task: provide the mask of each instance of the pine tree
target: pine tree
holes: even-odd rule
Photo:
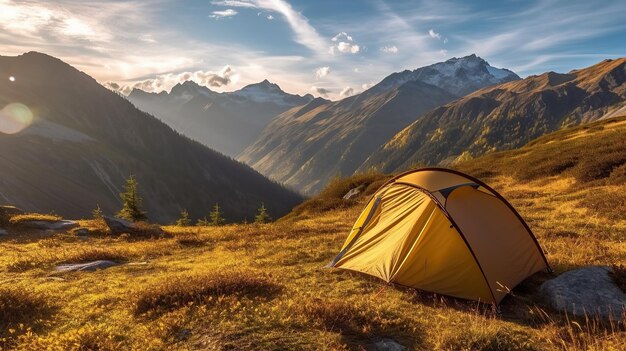
[[[225,223],[225,219],[221,210],[218,203],[216,203],[213,208],[213,209],[210,214],[210,220],[211,220],[210,224],[213,226],[220,226],[224,224]]]
[[[189,215],[186,209],[184,209],[181,211],[180,218],[176,221],[176,225],[179,226],[189,226],[191,223],[191,219],[190,221]]]
[[[91,212],[94,220],[99,220],[103,219],[103,213],[99,205],[99,203],[96,208]]]
[[[272,220],[271,219],[271,218],[267,212],[267,210],[264,204],[265,203],[261,203],[261,207],[258,209],[258,213],[255,217],[255,223],[266,223]]]
[[[196,226],[209,226],[210,224],[209,220],[205,217],[203,218],[198,220],[196,224]]]
[[[131,175],[126,181],[124,188],[124,192],[120,194],[123,204],[123,208],[118,212],[117,217],[124,219],[131,221],[139,221],[146,220],[146,213],[141,209],[142,205],[142,200],[138,193],[138,183],[136,179]]]

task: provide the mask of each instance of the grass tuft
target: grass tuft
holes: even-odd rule
[[[45,324],[48,319],[54,312],[56,308],[52,303],[47,296],[29,289],[10,287],[2,287],[0,290],[0,350],[5,346],[13,344],[18,335],[30,331],[31,327],[36,327]]]
[[[275,297],[283,288],[267,276],[251,271],[232,271],[189,276],[184,276],[168,279],[143,291],[138,294],[135,305],[135,315],[145,314],[149,312],[159,313],[176,309],[192,304],[205,304],[221,296],[234,296],[252,298],[270,299]]]
[[[20,214],[10,217],[9,223],[13,225],[19,225],[28,222],[35,221],[52,222],[56,222],[62,220],[62,217],[52,214],[46,214],[29,213],[25,214]]]

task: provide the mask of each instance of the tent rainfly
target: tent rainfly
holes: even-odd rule
[[[501,195],[481,181],[457,171],[440,168],[426,168],[410,171],[396,176],[376,191],[358,218],[340,252],[328,266],[366,273],[388,282],[450,296],[498,305],[511,289],[532,274],[545,269],[550,269],[542,250],[528,226],[517,212]]]

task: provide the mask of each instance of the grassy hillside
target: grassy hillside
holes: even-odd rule
[[[386,337],[418,350],[624,350],[626,338],[625,326],[601,325],[593,320],[571,319],[545,306],[535,291],[551,275],[539,273],[522,284],[502,302],[502,316],[495,316],[489,307],[394,286],[351,272],[322,268],[335,256],[367,198],[388,176],[371,174],[333,181],[321,195],[300,205],[289,217],[268,225],[230,225],[222,227],[165,227],[167,233],[158,238],[115,237],[104,233],[97,221],[80,222],[95,232],[86,240],[69,233],[51,235],[20,230],[0,243],[0,346],[35,351],[52,344],[51,349],[98,350],[135,349],[149,350],[332,349],[366,349]],[[533,229],[556,274],[579,266],[626,264],[625,187],[623,177],[624,161],[618,161],[625,137],[626,118],[619,118],[550,134],[519,150],[499,153],[457,165],[460,169],[482,178],[512,202]],[[55,263],[111,258],[124,264],[101,271],[51,275]],[[349,201],[339,200],[348,189],[361,186],[363,196]]]

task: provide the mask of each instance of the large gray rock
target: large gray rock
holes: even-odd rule
[[[375,350],[380,351],[405,351],[407,348],[394,340],[390,339],[382,339],[374,344]]]
[[[105,222],[111,231],[113,235],[118,235],[124,233],[132,233],[135,229],[132,222],[127,221],[119,218],[111,217],[104,216],[103,218]]]
[[[118,265],[119,263],[113,261],[103,260],[99,260],[93,262],[74,264],[66,264],[60,265],[55,268],[56,271],[61,273],[70,272],[81,271],[85,271],[89,272],[108,268],[114,266]]]
[[[67,220],[61,220],[59,221],[33,221],[23,222],[23,226],[36,229],[57,231],[58,230],[68,230],[79,226],[78,222]]]
[[[565,272],[557,277],[542,284],[540,292],[553,308],[578,316],[588,315],[601,317],[606,320],[622,321],[626,307],[626,295],[613,281],[609,275],[610,267],[594,266]]]
[[[160,235],[164,233],[160,227],[156,225],[150,226],[143,229],[140,228],[134,223],[121,219],[113,217],[104,216],[103,218],[110,230],[113,235],[117,235],[126,233],[129,234],[145,235],[149,233],[151,235]]]

